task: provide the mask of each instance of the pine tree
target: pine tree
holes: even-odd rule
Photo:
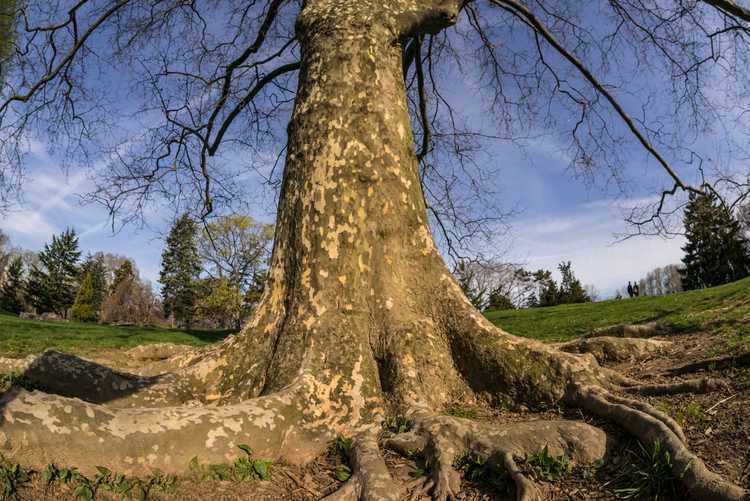
[[[59,236],[53,236],[51,244],[45,244],[44,250],[38,254],[41,266],[33,266],[31,270],[27,290],[28,301],[40,312],[53,312],[64,318],[67,311],[73,304],[77,289],[77,283],[80,275],[78,265],[81,253],[78,248],[78,239],[74,230],[68,229]]]
[[[572,263],[569,261],[560,263],[558,267],[562,277],[559,290],[558,304],[569,304],[590,302],[591,300],[585,289],[579,279],[575,277],[572,268]]]
[[[5,277],[0,294],[0,309],[10,313],[18,314],[23,311],[24,303],[23,299],[24,295],[23,262],[21,256],[16,256],[10,263],[6,271]]]
[[[190,327],[196,303],[196,282],[201,270],[200,260],[197,248],[197,229],[195,224],[188,215],[183,215],[174,224],[167,238],[165,250],[162,255],[162,269],[160,275],[165,316],[172,316],[178,324]]]
[[[91,276],[92,295],[90,303],[97,318],[101,309],[102,304],[107,294],[107,271],[103,256],[100,252],[95,255],[89,255],[86,260],[81,266],[81,275],[85,278],[87,274]]]
[[[117,269],[112,283],[109,288],[109,294],[114,294],[115,292],[123,281],[131,279],[135,277],[135,271],[132,262],[127,258]]]
[[[97,314],[94,305],[94,289],[91,271],[85,274],[73,305],[70,310],[70,319],[81,322],[91,322],[97,320]]]
[[[735,281],[750,275],[750,258],[747,240],[738,221],[719,202],[715,195],[691,195],[684,214],[684,224],[687,242],[683,249],[685,255],[682,260],[684,267],[682,271],[683,289],[690,290],[712,287]]]

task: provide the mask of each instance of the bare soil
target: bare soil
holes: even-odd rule
[[[644,383],[678,382],[681,378],[708,377],[719,378],[727,383],[726,389],[701,395],[692,394],[654,397],[639,397],[673,416],[683,427],[692,450],[713,470],[750,490],[750,367],[711,368],[680,377],[665,375],[666,369],[726,353],[731,349],[719,333],[699,332],[661,336],[657,338],[674,342],[665,350],[643,359],[615,363],[609,366]],[[546,500],[618,500],[615,489],[622,486],[623,475],[633,460],[639,444],[620,429],[606,422],[592,419],[576,410],[556,408],[541,412],[493,408],[473,402],[456,404],[456,408],[468,411],[473,419],[501,423],[558,418],[583,420],[605,429],[611,439],[608,460],[602,465],[574,465],[570,472],[552,481],[543,479],[527,464],[520,462],[520,466],[535,480]],[[318,500],[335,491],[342,483],[336,475],[345,465],[345,459],[335,455],[325,455],[303,467],[287,464],[273,464],[270,481],[236,482],[197,480],[189,478],[180,479],[172,492],[153,491],[148,499],[213,500],[251,499],[256,500]],[[383,451],[386,462],[395,480],[409,486],[405,500],[430,499],[422,493],[426,466],[417,458],[408,459],[389,451]],[[470,501],[515,500],[513,482],[476,480],[465,479],[459,499]],[[91,360],[129,372],[154,373],[154,361],[138,361],[117,350],[107,350],[97,354]],[[18,491],[22,499],[43,500],[75,500],[72,487],[56,485],[48,488],[38,477]],[[658,499],[684,499],[686,494],[676,490],[669,494],[661,494]],[[122,499],[100,491],[96,499]]]

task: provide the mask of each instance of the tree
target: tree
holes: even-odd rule
[[[39,312],[52,312],[64,318],[75,300],[79,277],[78,263],[81,253],[78,248],[78,238],[73,229],[69,229],[57,236],[53,236],[51,243],[45,245],[44,250],[39,253],[40,266],[32,266],[27,286],[28,301]]]
[[[208,290],[201,294],[196,307],[196,315],[200,318],[207,319],[215,325],[225,328],[233,328],[238,329],[241,325],[242,320],[246,317],[248,309],[242,291],[226,278],[208,279],[203,286]]]
[[[221,216],[214,222],[206,225],[200,235],[198,242],[199,255],[204,264],[205,271],[212,279],[225,279],[234,286],[244,291],[248,289],[255,280],[265,275],[270,253],[270,247],[273,237],[273,226],[255,222],[252,217],[240,215]]]
[[[97,318],[103,302],[108,292],[107,279],[107,271],[103,254],[99,253],[93,255],[89,255],[81,266],[81,274],[85,280],[86,274],[90,276],[92,290],[91,295],[90,304],[94,312],[96,318]],[[83,288],[83,281],[81,286]]]
[[[212,163],[222,144],[260,148],[275,129],[266,122],[284,112],[294,74],[299,78],[287,138],[274,244],[265,292],[252,318],[237,337],[172,361],[174,371],[154,385],[117,394],[114,406],[21,391],[5,404],[1,430],[12,453],[44,465],[50,451],[65,448],[67,460],[83,467],[104,464],[129,471],[182,470],[192,457],[223,463],[231,445],[248,442],[259,456],[306,461],[325,451],[326,443],[340,434],[351,436],[352,476],[339,493],[340,499],[399,499],[379,450],[376,432],[386,417],[404,416],[411,424],[410,432],[392,437],[392,448],[423,454],[431,467],[432,496],[440,501],[457,497],[461,478],[452,463],[466,449],[502,460],[524,497],[535,497],[531,483],[516,467],[514,458],[548,447],[552,455],[570,454],[582,462],[602,459],[607,448],[604,431],[581,421],[518,422],[507,428],[462,420],[441,412],[448,403],[461,398],[545,408],[560,404],[615,422],[642,441],[662,443],[685,490],[700,499],[741,499],[745,491],[710,472],[688,448],[680,425],[649,405],[611,392],[630,381],[584,357],[511,335],[490,324],[469,302],[446,266],[431,233],[428,214],[441,216],[440,205],[431,203],[430,187],[456,185],[432,163],[435,143],[453,144],[460,159],[468,148],[459,129],[437,134],[429,126],[435,106],[443,106],[439,91],[429,87],[434,73],[429,61],[458,53],[447,31],[462,14],[483,43],[467,52],[485,54],[501,124],[537,116],[513,105],[539,100],[543,111],[558,94],[570,100],[574,164],[590,170],[604,145],[620,141],[608,109],[669,174],[676,190],[689,188],[650,141],[646,106],[632,120],[613,94],[616,85],[599,83],[595,70],[621,67],[610,52],[635,47],[641,76],[651,55],[676,73],[684,86],[704,81],[694,73],[717,59],[696,51],[716,46],[715,35],[728,44],[743,37],[750,12],[731,0],[661,3],[592,2],[609,15],[592,17],[595,27],[574,15],[580,2],[535,2],[531,8],[514,0],[467,2],[456,0],[327,0],[243,2],[209,6],[228,23],[203,22],[199,2],[155,2],[146,6],[122,0],[65,16],[77,22],[54,34],[96,32],[100,25],[117,54],[140,49],[144,79],[153,86],[155,108],[166,114],[164,124],[146,131],[130,153],[118,147],[99,196],[117,210],[129,193],[140,211],[157,191],[172,193],[172,200],[200,202],[201,215],[209,214],[233,181]],[[44,89],[11,103],[43,110],[54,88],[74,100],[66,59],[61,70],[42,64],[27,64],[24,78]],[[697,25],[707,16],[721,19],[721,34]],[[73,42],[70,59],[76,62],[90,51]],[[215,40],[214,23],[240,46]],[[561,64],[569,64],[574,75],[553,73]],[[61,434],[59,429],[88,429],[90,433]],[[523,87],[504,95],[509,81]],[[687,44],[681,35],[684,26],[692,27]],[[165,453],[145,454],[144,443]],[[80,381],[75,390],[85,397],[87,386]],[[522,58],[513,51],[516,46],[529,48]],[[189,51],[174,50],[177,42],[186,42]],[[528,33],[527,43],[513,35]]]
[[[10,313],[18,314],[22,312],[24,308],[24,268],[22,259],[19,255],[11,260],[6,272],[4,280],[0,289],[0,309]]]
[[[474,307],[481,310],[485,308],[486,304],[488,290],[481,276],[480,271],[476,265],[467,261],[461,260],[456,265],[453,272],[459,286],[466,297]]]
[[[572,269],[572,263],[570,261],[560,263],[558,267],[562,277],[559,289],[558,300],[558,304],[569,304],[589,302],[592,300],[585,290],[580,280],[576,278]]]
[[[685,255],[682,261],[684,265],[682,286],[686,290],[691,290],[716,286],[735,281],[750,275],[750,258],[747,239],[743,234],[739,223],[725,207],[721,205],[715,195],[698,196],[693,195],[685,209],[684,216],[685,233],[687,241],[683,249]]]
[[[159,281],[162,285],[162,293],[164,313],[167,317],[173,316],[178,324],[190,327],[196,302],[196,282],[201,271],[200,260],[197,248],[197,229],[195,224],[188,215],[184,215],[177,219],[171,229],[166,241],[166,247],[162,255],[162,268]]]
[[[82,322],[91,322],[97,320],[97,310],[94,305],[95,297],[92,273],[86,272],[79,288],[74,302],[70,310],[70,318],[75,321]]]
[[[124,259],[114,272],[114,276],[109,288],[109,294],[114,294],[123,281],[130,280],[138,275],[132,263],[129,259]]]

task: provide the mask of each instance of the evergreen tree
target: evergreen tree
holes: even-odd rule
[[[23,274],[24,268],[21,256],[15,256],[11,261],[6,271],[4,281],[0,293],[0,309],[10,313],[18,314],[23,311],[24,301],[23,302],[24,292]]]
[[[539,307],[554,306],[558,304],[559,298],[559,292],[558,287],[549,270],[544,270],[540,269],[533,273],[533,280],[536,285],[537,291],[536,297],[531,298],[528,305],[531,307]]]
[[[59,236],[53,236],[51,244],[45,244],[44,250],[38,254],[40,265],[32,266],[27,288],[27,295],[31,304],[40,312],[53,312],[60,316],[65,317],[68,309],[72,306],[76,294],[79,275],[78,263],[81,253],[78,248],[78,239],[74,230],[68,229]]]
[[[90,275],[91,280],[92,294],[90,303],[97,318],[104,300],[107,294],[107,271],[103,256],[100,252],[95,255],[89,255],[81,267],[81,275],[85,278],[86,275]],[[83,288],[83,281],[81,286]]]
[[[174,224],[167,238],[165,250],[162,255],[162,268],[159,281],[162,285],[162,292],[164,312],[167,317],[172,316],[178,324],[190,327],[196,302],[196,282],[201,270],[200,260],[197,248],[197,229],[195,224],[188,215],[183,215]]]
[[[109,288],[109,294],[114,294],[122,282],[131,279],[135,277],[135,271],[132,262],[127,258],[117,269],[112,283]]]
[[[562,277],[559,290],[558,304],[569,304],[590,302],[591,300],[580,280],[576,278],[572,270],[572,263],[570,261],[559,263],[558,268]]]
[[[683,249],[685,255],[682,260],[684,267],[682,271],[683,289],[690,290],[717,286],[744,278],[750,274],[750,258],[747,240],[738,221],[718,201],[715,195],[701,195],[691,194],[684,215],[684,224],[687,242]]]
[[[91,271],[85,274],[73,305],[70,310],[70,319],[81,322],[91,322],[97,320],[97,312],[94,306],[95,297]]]

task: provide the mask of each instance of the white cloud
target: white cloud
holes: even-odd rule
[[[584,284],[593,284],[606,295],[610,295],[628,281],[642,278],[648,272],[657,267],[680,262],[682,255],[681,247],[684,242],[681,238],[667,239],[656,237],[638,237],[617,243],[614,233],[627,231],[618,207],[624,204],[629,205],[638,204],[639,200],[612,201],[600,200],[580,205],[564,217],[550,218],[539,217],[518,221],[514,226],[513,233],[515,237],[511,260],[525,263],[529,269],[543,268],[555,271],[561,261],[572,261],[574,271]]]
[[[51,235],[57,232],[57,228],[49,221],[40,212],[28,210],[21,210],[11,212],[1,221],[3,229],[12,235],[16,234],[35,239],[46,239]]]

